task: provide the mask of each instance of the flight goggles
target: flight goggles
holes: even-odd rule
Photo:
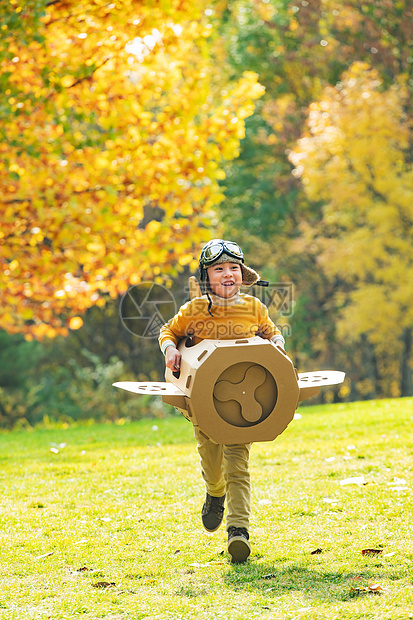
[[[213,240],[208,242],[202,250],[199,261],[201,265],[207,266],[210,265],[220,257],[224,253],[231,257],[244,261],[243,253],[240,247],[235,242],[220,240]]]

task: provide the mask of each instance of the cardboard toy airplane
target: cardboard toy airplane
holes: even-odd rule
[[[165,374],[166,382],[115,382],[113,386],[138,394],[160,395],[165,403],[171,404],[204,433],[218,444],[237,444],[273,440],[284,431],[292,420],[299,402],[319,393],[321,387],[339,384],[343,382],[346,373],[338,371],[326,371],[298,373],[286,353],[271,342],[257,336],[236,340],[204,340],[194,345],[189,337],[177,345],[182,356],[180,370],[175,373],[167,368]]]

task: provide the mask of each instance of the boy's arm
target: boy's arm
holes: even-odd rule
[[[180,366],[181,355],[179,351],[176,347],[178,340],[177,336],[174,333],[169,326],[169,322],[162,327],[160,331],[159,342],[161,350],[165,357],[165,361],[166,367],[174,371],[178,370]]]
[[[179,309],[178,313],[160,328],[160,332],[158,340],[162,353],[166,354],[167,347],[172,346],[176,347],[180,339],[186,335],[186,327],[187,321],[186,316],[186,312],[188,304],[186,304]]]
[[[187,335],[187,327],[191,319],[192,315],[190,306],[190,302],[182,306],[176,315],[161,327],[160,334],[158,339],[161,350],[165,357],[166,366],[173,371],[179,369],[180,363],[181,355],[177,348],[176,349],[179,340]]]
[[[166,367],[174,371],[178,370],[180,367],[181,354],[176,347],[179,339],[170,326],[171,321],[170,321],[161,327],[158,341],[162,352],[164,354]]]
[[[280,330],[278,329],[269,316],[267,307],[263,304],[261,304],[261,318],[257,335],[265,339],[271,340],[275,345],[281,347],[279,348],[285,349],[285,340]]]

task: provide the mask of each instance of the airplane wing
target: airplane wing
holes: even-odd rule
[[[125,381],[123,382],[118,382],[111,384],[115,387],[131,392],[143,395],[147,394],[150,395],[157,395],[162,396],[166,395],[181,396],[185,394],[178,388],[171,383],[163,382],[139,382]]]
[[[168,395],[177,396],[184,396],[184,392],[170,382],[141,382],[125,381],[113,383],[113,386],[127,391],[142,395],[146,394],[164,396]],[[325,386],[334,385],[342,383],[345,377],[345,373],[340,371],[314,371],[306,373],[298,373],[298,384],[300,388],[320,386]]]
[[[314,372],[302,373],[298,373],[298,384],[300,388],[318,386],[326,386],[339,384],[343,382],[345,377],[345,373],[340,371],[312,371]]]

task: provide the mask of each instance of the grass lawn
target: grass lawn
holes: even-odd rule
[[[275,442],[254,444],[251,453],[252,494],[251,559],[244,565],[229,564],[224,527],[210,535],[203,530],[200,515],[204,492],[191,425],[181,417],[118,425],[98,425],[55,430],[20,431],[0,434],[1,541],[0,552],[0,618],[9,620],[44,619],[124,620],[211,619],[325,620],[362,619],[392,620],[413,618],[413,587],[412,440],[413,398],[299,408],[300,415]]]

